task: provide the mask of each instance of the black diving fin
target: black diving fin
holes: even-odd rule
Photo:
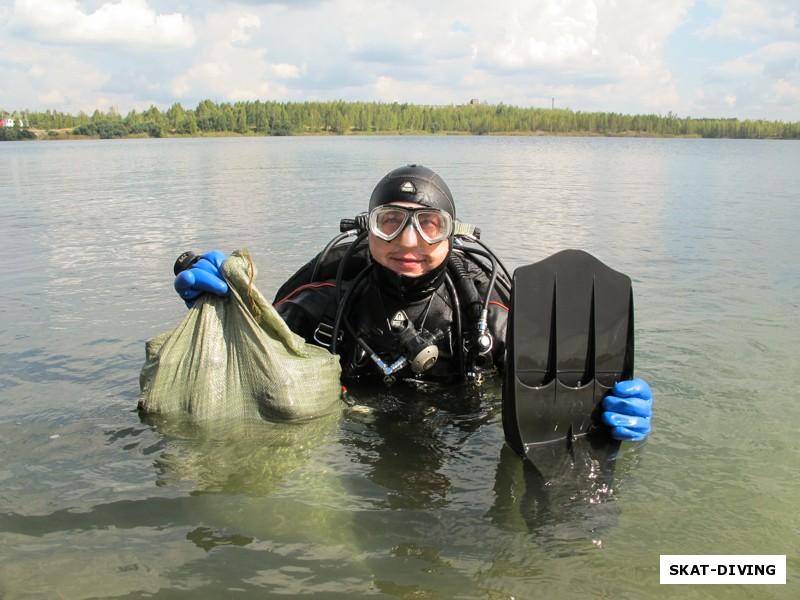
[[[547,454],[557,451],[553,445],[562,444],[569,450],[578,438],[586,437],[593,445],[610,446],[614,444],[608,427],[599,423],[599,404],[615,382],[633,378],[634,354],[634,325],[633,298],[630,277],[612,269],[593,256],[581,250],[564,250],[539,262],[521,267],[514,272],[507,337],[506,373],[503,385],[503,424],[506,441],[517,453],[534,461],[537,449]]]

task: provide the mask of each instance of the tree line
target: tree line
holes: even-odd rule
[[[194,136],[227,134],[250,135],[285,135],[423,133],[445,133],[481,135],[502,134],[691,136],[709,138],[800,139],[800,122],[679,117],[671,112],[666,115],[627,115],[618,113],[573,111],[568,109],[525,108],[502,104],[493,105],[476,103],[463,105],[431,106],[402,103],[330,101],[326,102],[276,102],[272,101],[218,102],[203,99],[195,109],[185,109],[177,102],[164,112],[153,106],[142,112],[132,111],[123,117],[114,107],[105,112],[97,110],[90,116],[82,112],[75,116],[55,111],[36,112],[24,111],[23,116],[27,127],[48,132],[52,137],[66,130],[75,135],[109,138],[137,136],[164,137],[176,135]]]

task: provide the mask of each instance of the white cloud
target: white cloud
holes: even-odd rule
[[[475,55],[483,67],[515,70],[527,68],[558,67],[575,60],[590,59],[599,42],[597,6],[589,0],[570,0],[560,3],[539,0],[518,5],[514,11],[497,11],[471,23],[472,30],[476,32]]]
[[[261,44],[253,43],[253,39],[262,27],[262,18],[251,13],[240,13],[232,10],[228,12],[208,14],[202,26],[202,38],[208,41],[198,56],[198,61],[173,80],[170,86],[173,94],[179,99],[191,98],[197,100],[208,98],[231,101],[281,98],[289,90],[282,80],[299,78],[305,71],[306,66],[302,64],[272,63],[268,59],[268,50]],[[277,11],[285,10],[278,6]]]
[[[691,116],[756,116],[797,120],[796,102],[800,35],[797,0],[650,0],[479,0],[408,0],[272,2],[256,1],[171,3],[167,0],[17,0],[0,8],[0,55],[5,107],[92,112],[99,101],[115,103],[122,112],[154,103],[165,108],[177,100],[188,108],[206,97],[219,101],[254,100],[355,100],[435,104],[464,103],[471,98],[527,106],[555,106],[583,110],[642,113],[671,111]],[[704,38],[675,66],[669,53],[673,34],[695,18]],[[706,51],[714,43],[726,51],[722,59]],[[702,64],[706,72],[689,75],[690,64]]]
[[[797,82],[793,83],[784,80],[780,80],[773,85],[770,90],[770,99],[776,103],[788,103],[795,107],[800,106],[800,86]]]
[[[772,118],[777,120],[796,121],[800,118],[798,103],[800,96],[800,42],[777,42],[758,48],[754,51],[716,66],[708,71],[705,86],[704,107],[708,108],[718,101],[728,109],[720,116],[736,116],[742,118],[764,118],[765,114],[780,115]]]
[[[744,40],[758,41],[767,38],[772,39],[797,40],[800,23],[800,8],[797,3],[769,0],[707,0],[708,4],[722,11],[721,16],[706,27],[697,31],[701,37],[715,37]]]
[[[307,65],[304,63],[299,65],[295,65],[282,63],[280,64],[276,64],[270,65],[268,71],[277,78],[282,79],[296,79],[302,76],[307,70]]]
[[[24,109],[39,107],[56,108],[64,111],[68,106],[75,115],[80,109],[90,114],[96,107],[105,110],[109,107],[104,103],[100,104],[100,95],[91,90],[98,90],[108,79],[108,75],[82,59],[69,54],[60,55],[55,62],[51,56],[40,48],[27,44],[18,44],[15,49],[26,56],[27,62],[21,61],[14,63],[3,71],[3,80],[4,96],[13,96],[19,90],[32,90],[26,102],[14,107]]]
[[[638,2],[623,0],[614,3],[579,0],[564,2],[542,0],[483,2],[460,2],[452,1],[438,2],[372,3],[368,6],[340,2],[330,5],[331,28],[340,32],[344,54],[331,54],[323,42],[309,45],[308,54],[316,48],[330,56],[304,55],[312,79],[322,64],[333,63],[333,69],[343,74],[342,87],[359,99],[437,103],[459,103],[475,97],[497,102],[540,105],[556,91],[573,91],[617,83],[650,81],[660,83],[668,80],[660,52],[667,37],[691,0],[670,0],[654,6],[640,7]],[[560,98],[562,107],[567,103],[580,107],[588,95],[573,104],[565,97]],[[620,89],[617,96],[627,99],[630,95]],[[660,19],[653,21],[652,11],[660,15]]]
[[[247,13],[236,17],[236,27],[231,31],[230,40],[233,43],[243,43],[249,41],[251,37],[250,30],[259,30],[261,26],[261,19],[256,15]]]
[[[464,14],[464,6],[451,2],[407,2],[400,8],[396,2],[384,1],[360,4],[354,3],[344,18],[342,13],[332,13],[333,25],[340,27],[345,56],[355,60],[373,63],[393,64],[397,66],[416,66],[461,58],[469,54],[470,50],[468,33],[454,26],[456,20],[453,15]]]
[[[13,26],[25,30],[32,38],[52,43],[81,43],[115,45],[129,45],[163,47],[191,47],[195,42],[195,34],[190,19],[178,13],[157,14],[150,8],[145,0],[122,0],[103,4],[93,13],[83,11],[76,0],[15,0]]]

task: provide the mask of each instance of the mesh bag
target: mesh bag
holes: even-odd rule
[[[238,250],[223,263],[221,271],[232,293],[226,298],[204,293],[177,328],[146,341],[146,359],[140,375],[141,394],[138,408],[147,413],[189,413],[204,418],[262,418],[272,420],[292,420],[316,417],[341,407],[340,367],[338,357],[319,347],[308,344],[299,336],[293,333],[273,307],[254,286],[256,270],[246,250]]]

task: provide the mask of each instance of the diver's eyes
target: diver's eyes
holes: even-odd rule
[[[389,236],[405,224],[407,217],[407,212],[396,210],[390,210],[388,211],[382,211],[377,218],[377,224],[381,232]]]
[[[443,221],[442,214],[437,212],[421,212],[416,215],[418,225],[422,231],[431,237],[437,237],[446,227]]]

